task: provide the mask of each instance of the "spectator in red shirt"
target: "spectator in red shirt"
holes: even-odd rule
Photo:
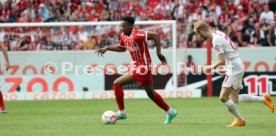
[[[40,1],[38,0],[33,0],[32,4],[35,10],[37,11],[39,9]]]
[[[24,35],[20,35],[20,37],[16,45],[17,52],[18,51],[26,51],[31,49],[31,42],[25,38],[24,39]]]
[[[164,1],[166,0],[161,0],[161,2],[155,7],[154,11],[158,10],[163,16],[165,15],[167,10],[171,11],[170,3],[166,2]]]
[[[239,4],[235,6],[238,7],[240,6],[243,7],[243,12],[247,12],[249,9],[249,1],[253,1],[251,0],[239,0]]]
[[[254,22],[258,22],[259,20],[259,15],[257,11],[252,7],[249,7],[248,14],[248,18],[250,18],[254,19]]]
[[[249,18],[248,17],[247,13],[243,11],[243,7],[240,5],[237,7],[236,14],[237,15],[239,19],[239,23],[241,23],[238,25],[243,25],[244,21],[245,21]]]
[[[158,8],[154,13],[152,17],[153,20],[162,20],[164,17],[162,13],[161,15],[161,13]]]
[[[7,21],[9,16],[11,12],[11,8],[9,7],[8,3],[4,3],[3,7],[1,11],[1,20],[6,21]]]
[[[34,40],[32,46],[32,50],[37,51],[44,49],[43,48],[43,44],[42,46],[40,36],[36,36],[38,35],[34,36]]]
[[[29,0],[21,0],[15,5],[19,8],[19,12],[23,12],[27,7],[29,2],[27,1]]]
[[[38,12],[37,13],[36,11],[35,16],[32,20],[32,22],[43,22],[43,18],[40,16]]]
[[[148,0],[148,3],[152,10],[153,9],[158,5],[158,2],[159,4],[161,0]]]
[[[186,75],[190,73],[195,73],[196,67],[192,59],[192,56],[190,55],[187,56],[187,62],[186,60],[185,65],[183,71],[181,71],[178,81],[178,86],[184,86],[186,83]]]
[[[188,13],[193,14],[191,13],[195,13],[195,12],[197,8],[197,7],[194,0],[190,0],[192,1],[189,1],[187,5],[186,4],[185,8],[187,12]]]
[[[222,8],[221,13],[218,19],[219,21],[220,28],[223,30],[229,25],[230,25],[231,21],[231,16],[228,11],[228,8]]]
[[[236,5],[235,7],[234,1],[236,0],[230,0],[228,4],[228,5],[225,6],[229,9],[229,13],[232,15],[234,15],[235,9]]]
[[[143,10],[143,8],[139,5],[139,1],[134,1],[134,6],[133,10],[134,10],[137,16],[140,16],[140,14]]]
[[[150,7],[148,3],[145,3],[144,8],[143,6],[142,13],[147,17],[149,17],[153,15],[154,13],[153,8]],[[140,14],[141,14],[141,13],[140,12]]]
[[[186,66],[191,68],[194,67],[195,67],[195,63],[193,62],[192,57],[191,55],[188,55],[187,58]]]

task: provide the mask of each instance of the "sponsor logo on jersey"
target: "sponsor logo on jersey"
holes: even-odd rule
[[[145,34],[137,34],[137,36],[145,36]]]
[[[214,47],[217,53],[219,53],[221,48],[222,47],[220,47],[217,45]]]

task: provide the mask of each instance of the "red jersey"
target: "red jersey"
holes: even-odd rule
[[[124,35],[126,34],[121,33],[120,38],[120,46],[123,46],[127,48],[130,53],[132,59],[134,63],[134,67],[137,67],[143,65],[150,66],[151,64],[151,58],[148,50],[147,43],[147,32],[145,31],[139,31],[135,29],[134,28],[130,36]]]

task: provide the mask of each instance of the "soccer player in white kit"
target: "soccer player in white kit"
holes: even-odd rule
[[[4,38],[5,34],[6,33],[2,32],[0,34],[0,49],[3,53],[5,61],[6,71],[8,70],[10,66],[9,61],[9,59],[6,48],[4,45]],[[0,114],[3,113],[7,113],[6,109],[5,108],[3,97],[1,90],[1,84],[0,87]]]
[[[237,48],[234,43],[230,40],[226,34],[220,31],[212,31],[208,25],[204,22],[196,22],[193,27],[193,28],[197,35],[199,35],[202,39],[206,40],[210,38],[212,42],[213,47],[217,53],[218,59],[214,64],[210,65],[202,66],[201,69],[203,71],[209,71],[216,68],[221,65],[226,65],[226,75],[224,80],[222,84],[220,95],[220,99],[225,105],[230,113],[232,113],[236,119],[228,126],[245,126],[245,121],[238,109],[235,103],[242,102],[261,102],[268,106],[272,113],[274,112],[274,106],[270,95],[258,96],[247,94],[243,94],[239,95],[240,90],[242,87],[242,81],[244,73],[244,66],[242,60],[241,60],[237,51]]]

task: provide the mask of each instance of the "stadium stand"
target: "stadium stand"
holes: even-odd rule
[[[240,47],[253,47],[276,46],[275,8],[275,0],[178,0],[138,0],[134,1],[130,0],[2,0],[0,3],[0,21],[3,23],[14,23],[18,22],[22,23],[35,22],[67,22],[120,21],[123,16],[133,16],[137,21],[142,20],[177,20],[177,37],[178,41],[177,46],[180,48],[200,48],[206,46],[195,34],[188,26],[195,21],[202,20],[207,22],[215,29],[226,32],[235,43]],[[84,27],[80,26],[76,27],[51,28],[5,28],[0,31],[0,35],[5,35],[5,44],[9,51],[38,50],[92,50],[118,42],[119,38],[117,34],[120,29],[112,28],[104,29],[100,27]],[[160,28],[154,30],[161,34],[163,48],[171,48],[171,35],[165,32]],[[155,46],[149,44],[152,49]]]

